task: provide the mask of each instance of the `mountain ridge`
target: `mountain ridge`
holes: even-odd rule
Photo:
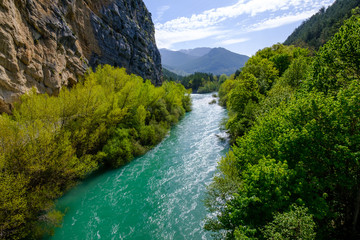
[[[203,56],[208,53],[212,50],[212,48],[206,47],[198,47],[200,48],[188,49],[182,49],[178,51],[181,52],[182,52],[189,55],[199,57]]]
[[[183,76],[191,74],[198,72],[211,73],[215,75],[227,74],[228,75],[233,74],[235,71],[244,66],[249,57],[245,55],[235,53],[221,47],[215,48],[207,48],[199,48],[175,51],[170,50],[166,49],[160,49],[160,53],[162,57],[162,66],[175,73]]]

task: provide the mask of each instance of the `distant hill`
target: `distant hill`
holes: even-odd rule
[[[228,75],[233,74],[235,71],[244,66],[249,57],[241,54],[234,53],[224,48],[196,48],[196,49],[173,51],[165,49],[160,49],[160,53],[162,57],[162,63],[163,67],[177,74],[182,75],[188,75],[197,72],[211,73],[215,75],[227,74]]]
[[[284,43],[286,45],[294,45],[302,47],[309,47],[310,49],[317,50],[333,36],[339,29],[343,22],[351,16],[352,9],[360,6],[360,0],[336,0],[333,4],[325,10],[325,8],[320,9],[320,11],[304,22],[288,37]]]
[[[165,65],[173,67],[177,67],[182,65],[188,62],[196,59],[197,57],[178,51],[173,51],[166,49],[161,49],[159,50],[160,52],[163,66],[164,65]]]

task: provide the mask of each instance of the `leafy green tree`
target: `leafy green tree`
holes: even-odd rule
[[[205,73],[197,72],[195,73],[190,75],[182,78],[181,80],[181,84],[185,86],[186,89],[192,89],[194,93],[195,92],[202,93],[208,93],[218,91],[220,84],[226,80],[228,78],[227,77],[224,73],[223,75],[219,77],[209,73]]]
[[[278,82],[282,85],[289,85],[294,89],[298,87],[300,82],[304,80],[307,73],[307,67],[309,63],[308,57],[309,53],[306,49],[302,49],[291,46],[285,46],[280,44],[276,44],[271,47],[258,51],[255,56],[249,59],[245,66],[239,71],[238,76],[235,80],[230,78],[220,86],[219,90],[220,104],[225,105],[236,80],[240,80],[246,75],[251,74],[256,78],[260,93],[266,97],[273,86]],[[282,76],[286,73],[286,77]]]
[[[236,137],[241,136],[247,132],[253,125],[257,118],[271,109],[278,106],[283,101],[288,101],[292,96],[307,73],[307,68],[309,60],[308,56],[309,52],[307,50],[298,48],[291,46],[285,46],[280,44],[276,44],[271,47],[258,51],[255,56],[251,57],[239,73],[238,78],[234,80],[230,78],[223,83],[219,89],[220,104],[228,106],[229,112],[229,119],[226,124],[226,127],[229,131],[232,141],[235,142]],[[252,89],[242,86],[244,82],[249,82],[249,78],[255,80],[255,84]],[[252,95],[251,97],[246,95]]]
[[[312,67],[311,76],[308,81],[307,86],[308,88],[326,92],[331,92],[336,91],[343,87],[345,87],[353,80],[359,79],[360,75],[360,22],[359,17],[354,15],[348,20],[344,24],[331,40],[322,47],[316,56]]]
[[[226,127],[234,139],[238,136],[242,135],[249,129],[252,124],[254,120],[253,110],[255,104],[259,101],[260,95],[256,78],[254,75],[250,74],[243,73],[242,79],[235,82],[234,86],[229,95],[227,106],[230,112],[229,113],[230,118],[227,123]]]
[[[243,137],[237,139],[237,145],[233,147],[236,172],[240,174],[239,180],[241,185],[238,192],[226,201],[225,210],[218,218],[219,222],[217,226],[235,231],[237,226],[247,226],[253,229],[259,229],[271,220],[272,213],[288,208],[292,203],[303,204],[309,207],[309,212],[313,215],[321,230],[318,236],[335,236],[339,229],[351,228],[358,221],[357,206],[353,204],[356,200],[360,178],[355,173],[360,170],[357,162],[355,161],[358,151],[354,146],[358,145],[357,132],[357,121],[360,117],[359,111],[354,109],[359,99],[359,84],[355,82],[346,90],[340,91],[337,100],[317,93],[306,94],[267,114]],[[276,159],[273,166],[264,164],[264,155],[268,159]],[[233,179],[233,177],[228,177],[224,179]],[[258,220],[257,216],[261,216]]]
[[[24,227],[29,216],[26,196],[26,188],[28,181],[26,177],[22,175],[13,175],[2,172],[0,172],[0,239],[21,239],[26,236],[26,231],[25,233]]]
[[[218,94],[220,99],[219,101],[220,105],[225,106],[227,105],[227,103],[230,91],[231,91],[235,84],[235,80],[233,79],[228,79],[220,86]]]
[[[311,214],[308,214],[308,208],[300,207],[296,205],[292,205],[290,212],[279,213],[275,214],[273,221],[266,225],[263,231],[265,238],[271,240],[311,240],[315,239],[316,235],[315,231],[316,225]]]
[[[220,75],[219,80],[219,84],[221,84],[225,82],[228,78],[229,77],[225,74],[221,74],[223,75]]]
[[[129,131],[125,129],[117,129],[112,137],[103,148],[103,151],[106,155],[105,159],[107,164],[114,168],[121,167],[119,166],[123,165],[128,162],[133,158],[132,151],[131,141],[129,139]]]
[[[261,94],[265,94],[271,87],[272,85],[278,77],[279,76],[279,72],[275,67],[272,61],[269,60],[265,58],[261,58],[260,56],[256,55],[254,57],[250,58],[247,62],[240,75],[240,79],[248,74],[252,74],[256,79],[259,87],[259,91]]]
[[[284,54],[278,54],[270,58],[270,61],[272,61],[277,69],[278,69],[280,77],[282,75],[289,66],[291,62],[291,56],[288,54],[282,53]]]
[[[256,81],[256,77],[254,75],[244,73],[242,79],[240,80],[235,82],[233,89],[230,93],[228,105],[229,110],[239,113],[240,113],[244,111],[245,107],[249,100],[256,101],[258,100],[258,85]]]
[[[287,85],[293,88],[293,89],[297,89],[300,85],[300,84],[306,80],[308,72],[309,72],[309,67],[311,63],[310,58],[306,57],[300,57],[293,60],[293,61],[280,79],[279,82],[283,85]]]
[[[253,238],[257,228],[266,224],[266,222],[272,219],[272,212],[280,210],[286,206],[290,198],[291,178],[293,174],[288,168],[287,163],[276,163],[276,160],[263,158],[256,164],[252,165],[241,173],[241,186],[237,193],[234,193],[233,196],[222,209],[217,221],[213,219],[209,220],[207,227],[214,231],[224,229],[228,230],[229,239],[236,231],[238,236]],[[250,236],[245,233],[250,233]]]

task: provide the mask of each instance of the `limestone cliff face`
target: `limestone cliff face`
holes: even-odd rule
[[[99,64],[107,64],[127,68],[129,73],[134,73],[152,81],[156,85],[160,85],[162,80],[160,55],[155,43],[154,34],[154,28],[150,14],[141,0],[0,0],[0,112],[9,111],[11,104],[22,94],[26,92],[34,86],[42,93],[57,94],[62,87],[71,86],[76,83],[78,76],[82,75],[88,67],[95,67]]]

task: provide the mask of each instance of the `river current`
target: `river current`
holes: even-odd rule
[[[207,212],[203,202],[207,186],[215,174],[217,162],[225,155],[229,147],[228,142],[222,140],[217,136],[225,134],[220,130],[220,122],[226,115],[226,110],[216,104],[208,104],[214,99],[210,94],[192,94],[193,103],[192,112],[188,113],[170,132],[168,137],[152,150],[123,167],[119,169],[106,172],[90,178],[77,186],[57,201],[57,208],[63,211],[66,210],[62,227],[56,229],[55,234],[51,239],[56,240],[114,239],[139,240],[152,240],[211,239],[211,233],[202,230]]]

